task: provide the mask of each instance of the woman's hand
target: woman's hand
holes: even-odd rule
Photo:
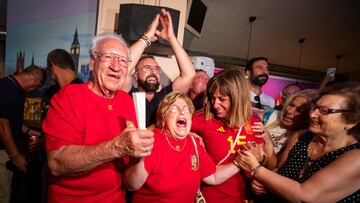
[[[266,194],[266,191],[264,187],[261,183],[254,179],[253,179],[251,183],[251,187],[253,192],[258,195],[262,195]]]
[[[263,162],[265,158],[265,154],[261,146],[256,143],[257,142],[251,141],[253,142],[248,142],[244,145],[243,150],[246,150],[252,152],[252,153],[256,158],[258,161],[259,162]]]
[[[237,166],[239,166],[244,170],[248,172],[252,171],[255,168],[259,165],[259,163],[255,156],[252,153],[252,152],[245,149],[243,150],[241,150],[238,156],[235,158],[234,163]]]

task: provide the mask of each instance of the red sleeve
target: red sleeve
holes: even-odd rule
[[[159,162],[159,157],[161,156],[160,152],[162,147],[161,144],[160,135],[156,132],[158,132],[155,128],[154,133],[154,139],[153,148],[150,155],[144,158],[144,165],[145,169],[149,175],[152,174],[153,171],[155,167],[159,165],[158,160]]]

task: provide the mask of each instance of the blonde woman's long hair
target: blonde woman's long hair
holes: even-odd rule
[[[215,117],[213,111],[212,102],[212,98],[217,88],[222,96],[229,96],[231,105],[231,107],[224,121],[230,127],[238,127],[246,123],[250,122],[251,116],[251,110],[250,91],[248,81],[247,81],[243,72],[239,70],[227,70],[217,75],[210,79],[207,85],[207,93],[208,99],[205,110],[205,119],[208,120]]]

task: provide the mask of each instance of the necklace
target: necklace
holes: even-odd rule
[[[300,179],[304,178],[304,175],[307,168],[312,166],[313,162],[314,161],[310,159],[310,156],[308,156],[306,161],[299,173],[298,178],[299,176],[299,180]]]
[[[186,143],[187,139],[185,137],[185,141],[182,147],[179,147],[181,146],[176,144],[175,147],[171,144],[168,138],[168,136],[169,135],[165,134],[167,142],[172,149],[178,152],[179,152],[183,151],[185,147],[187,142]]]
[[[313,162],[313,160],[309,157],[313,154],[314,150],[314,144],[310,143],[308,146],[307,154],[307,158],[306,161],[303,166],[299,173],[298,178],[299,176],[299,180],[300,179],[304,178],[304,176],[306,169],[307,169],[312,166]]]

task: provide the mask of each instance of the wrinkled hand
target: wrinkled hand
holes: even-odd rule
[[[17,168],[18,169],[23,172],[26,172],[27,170],[26,168],[28,164],[25,157],[23,155],[19,154],[14,157],[12,157],[12,161],[13,163]]]
[[[252,152],[252,153],[256,158],[259,162],[262,162],[264,158],[264,154],[265,155],[263,150],[261,146],[256,143],[257,142],[251,141],[253,142],[248,142],[245,144],[243,149],[248,151]]]
[[[261,183],[254,179],[253,179],[251,183],[251,187],[253,192],[258,195],[261,195],[266,194],[266,191],[264,187]]]
[[[256,158],[252,153],[252,152],[245,149],[240,151],[238,156],[235,158],[234,163],[236,166],[240,167],[244,170],[248,172],[249,172],[257,166],[259,165],[259,163]]]
[[[118,136],[113,139],[113,147],[119,157],[124,156],[129,156],[137,158],[140,158],[145,157],[150,155],[153,147],[154,138],[153,137],[153,132],[149,130],[138,130],[134,127],[133,126],[129,126]]]
[[[164,9],[161,9],[160,22],[162,27],[161,31],[156,30],[156,35],[169,42],[172,40],[176,39],[174,32],[173,27],[172,19],[170,13]]]

